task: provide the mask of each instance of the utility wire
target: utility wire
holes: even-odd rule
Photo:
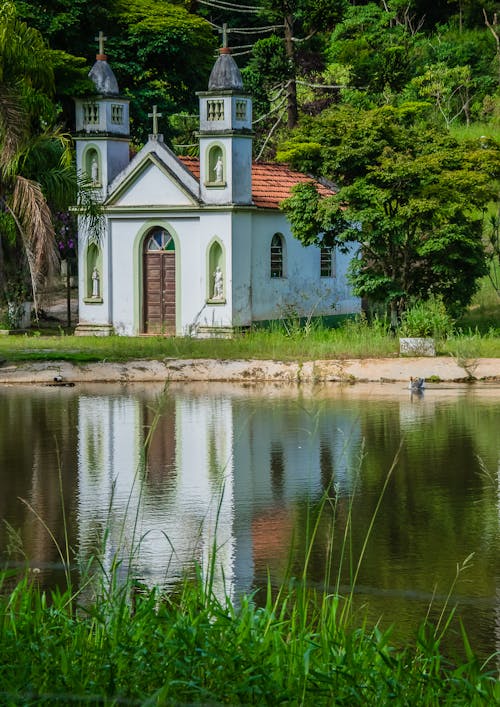
[[[245,34],[256,34],[262,32],[273,31],[276,29],[280,29],[284,27],[284,23],[279,25],[275,25],[263,27],[253,28],[228,28],[227,31],[228,33]]]
[[[248,13],[253,14],[258,14],[262,11],[261,8],[254,8],[248,7],[248,9],[241,9],[241,7],[230,3],[226,3],[222,4],[222,0],[216,0],[215,2],[211,0],[196,0],[200,3],[217,9],[225,10],[233,12],[238,12],[246,14]]]

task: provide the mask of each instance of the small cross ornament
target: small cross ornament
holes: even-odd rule
[[[153,119],[153,136],[158,136],[158,118],[163,116],[161,112],[160,114],[157,110],[157,105],[153,105],[153,111],[152,113],[148,113],[148,117],[154,118]]]
[[[104,55],[104,43],[107,39],[102,31],[99,31],[99,33],[97,37],[95,37],[95,41],[98,41],[99,45],[99,53],[100,55]]]
[[[228,46],[228,33],[227,23],[223,23],[222,28],[222,29],[218,31],[222,34],[222,44],[223,48],[227,48]]]

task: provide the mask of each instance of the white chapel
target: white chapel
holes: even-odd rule
[[[199,93],[199,158],[179,157],[166,145],[158,129],[158,114],[155,106],[152,113],[153,131],[144,147],[131,159],[129,143],[129,101],[120,95],[118,83],[104,53],[102,33],[99,52],[89,75],[95,85],[95,96],[76,99],[76,168],[92,182],[103,205],[104,223],[100,239],[89,238],[84,221],[79,222],[79,319],[76,334],[230,336],[233,331],[260,322],[278,319],[291,311],[301,316],[328,316],[360,312],[360,300],[353,296],[345,275],[353,254],[343,254],[327,247],[303,246],[292,234],[288,220],[279,207],[293,185],[313,178],[289,169],[285,164],[252,162],[252,102],[243,85],[241,74],[228,48],[222,48],[211,72],[207,91]],[[331,189],[318,183],[319,192],[328,195]]]

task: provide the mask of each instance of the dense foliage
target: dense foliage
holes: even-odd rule
[[[335,196],[321,200],[313,183],[300,185],[283,205],[291,221],[295,236],[306,245],[322,242],[341,248],[350,242],[360,242],[360,257],[352,261],[350,276],[356,295],[391,305],[394,323],[412,298],[426,298],[430,294],[442,296],[450,311],[457,313],[470,302],[479,277],[486,274],[486,261],[482,238],[482,209],[496,194],[495,181],[500,175],[500,146],[492,141],[486,145],[479,141],[459,142],[446,132],[422,121],[417,106],[405,104],[398,108],[387,106],[359,112],[348,107],[326,111],[318,118],[305,121],[292,140],[283,146],[282,156],[300,168],[333,177],[341,187]]]
[[[300,234],[306,214],[339,245],[356,238],[363,223],[363,248],[351,274],[356,293],[390,305],[396,316],[412,298],[431,292],[442,296],[451,311],[457,311],[470,301],[477,279],[487,271],[481,239],[483,224],[498,210],[498,131],[500,127],[500,28],[494,0],[471,2],[385,0],[357,3],[302,0],[273,0],[189,3],[179,0],[109,0],[104,4],[89,0],[13,0],[19,18],[44,39],[39,63],[55,78],[55,102],[50,109],[69,130],[73,127],[72,97],[93,90],[87,76],[97,48],[95,36],[100,29],[108,38],[105,46],[123,94],[131,98],[132,139],[139,146],[150,132],[147,115],[154,103],[163,114],[160,129],[177,150],[193,153],[196,149],[196,91],[205,89],[223,25],[254,101],[255,153],[258,159],[282,158],[300,169],[323,176],[342,187],[337,198],[318,206],[305,187],[287,206],[300,239],[311,243],[318,234]],[[50,102],[52,93],[35,81],[30,88],[32,100]],[[488,254],[496,266],[498,255],[489,234]],[[294,206],[305,211],[293,215]],[[54,126],[53,117],[43,125]]]
[[[0,286],[1,293],[10,303],[36,296],[37,287],[44,276],[50,273],[57,260],[56,256],[52,210],[62,207],[75,198],[76,182],[68,139],[56,126],[56,112],[52,98],[54,87],[53,71],[48,50],[40,33],[19,20],[12,3],[1,3],[0,8]]]
[[[9,576],[0,577],[3,588],[0,598],[0,647],[2,655],[0,694],[3,704],[129,704],[231,704],[364,705],[368,704],[423,705],[451,704],[472,707],[498,703],[500,692],[493,666],[476,658],[463,631],[465,658],[451,662],[443,655],[441,644],[450,622],[435,627],[423,624],[411,648],[395,648],[389,632],[352,627],[344,600],[336,594],[310,592],[298,581],[282,587],[274,600],[270,589],[260,608],[253,598],[239,597],[238,607],[227,597],[221,599],[200,578],[167,595],[128,584],[118,585],[119,569],[91,602],[77,592],[45,594],[37,585],[37,574],[32,574],[8,592]]]

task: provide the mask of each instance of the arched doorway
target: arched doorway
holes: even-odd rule
[[[165,229],[157,227],[151,230],[147,235],[144,241],[143,252],[143,283],[144,291],[143,332],[149,334],[176,335],[175,266],[175,246],[173,238]]]

